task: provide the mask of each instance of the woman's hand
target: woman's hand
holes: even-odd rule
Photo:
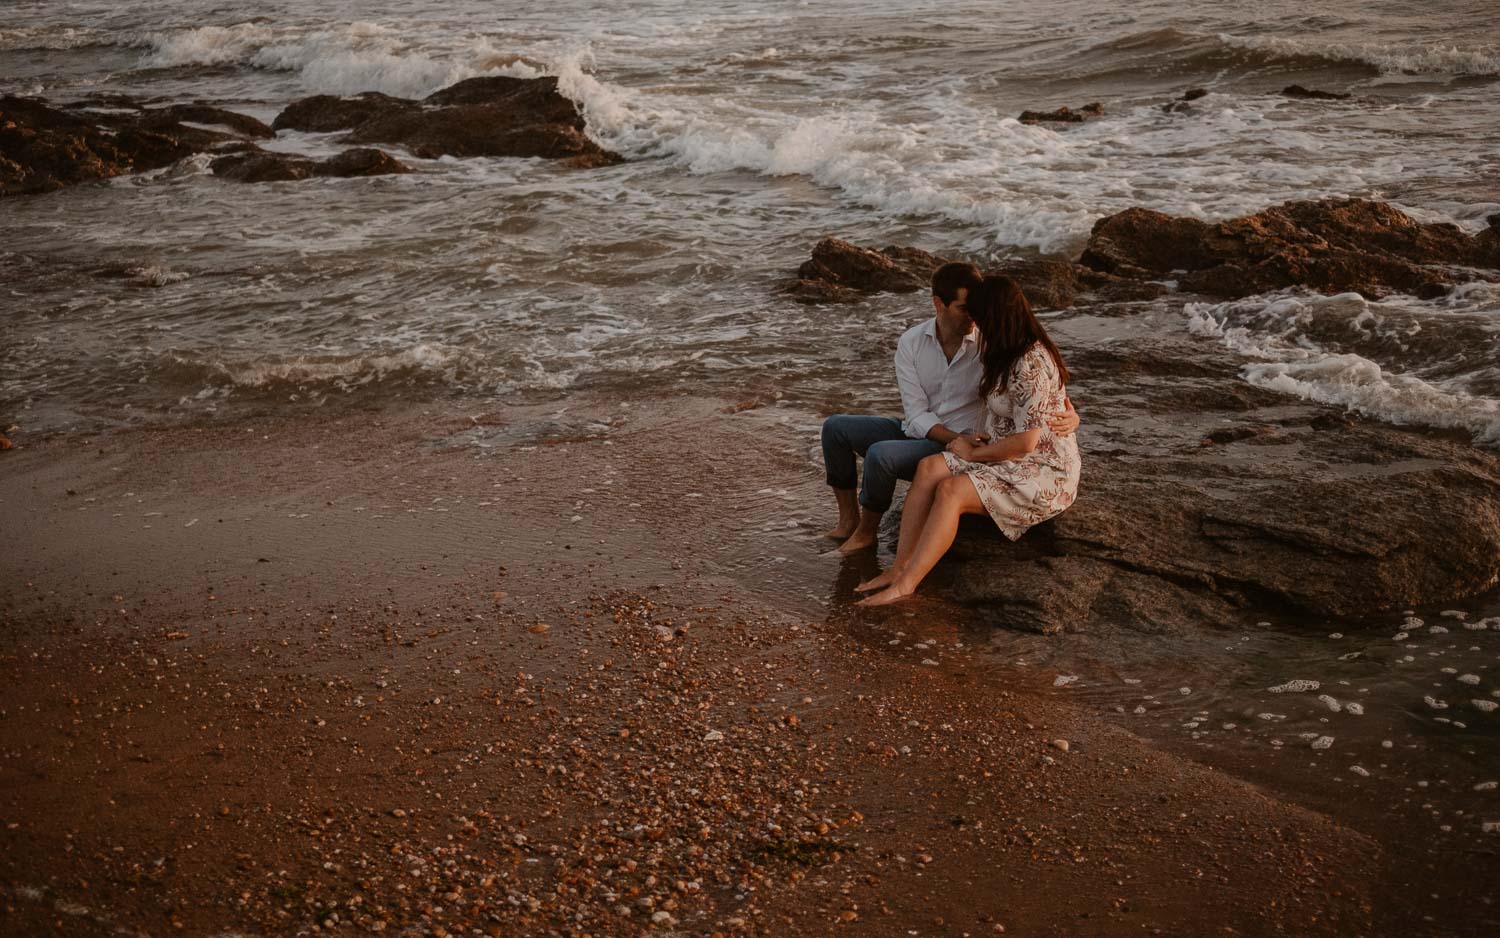
[[[1065,409],[1063,413],[1052,418],[1049,422],[1049,427],[1056,436],[1068,436],[1075,432],[1081,422],[1079,416],[1074,408],[1070,398],[1065,398]]]
[[[977,444],[974,437],[960,435],[952,440],[946,447],[947,451],[965,460],[971,460],[975,448]]]

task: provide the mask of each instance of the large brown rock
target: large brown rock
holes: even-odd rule
[[[783,292],[802,303],[837,303],[854,302],[880,292],[907,293],[929,288],[933,272],[951,259],[911,247],[889,246],[874,251],[830,236],[815,244],[810,258],[799,267],[797,280],[785,285]],[[1031,303],[1038,308],[1067,308],[1083,297],[1096,300],[1128,300],[1152,298],[1166,291],[1162,286],[1118,277],[1066,261],[1039,258],[1005,260],[988,272],[1012,276],[1022,287]]]
[[[151,109],[141,108],[125,97],[108,102],[111,107],[133,109],[126,113],[97,113],[84,107],[62,109],[32,98],[0,96],[0,196],[48,192],[76,183],[165,167],[196,152],[212,149],[251,136],[268,136],[271,130],[250,116],[201,105],[183,105]],[[209,124],[226,127],[224,132],[193,124]]]
[[[568,160],[576,166],[598,166],[617,162],[621,159],[587,138],[581,116],[571,101],[558,92],[556,78],[481,77],[464,81],[436,92],[420,102],[370,93],[351,98],[316,96],[293,103],[275,119],[273,128],[327,132],[347,129],[346,140],[353,143],[381,143],[401,145],[420,157],[535,157]]]
[[[345,178],[410,173],[410,167],[379,149],[359,148],[345,151],[323,161],[254,149],[219,157],[209,166],[215,175],[234,181],[251,183],[301,180],[316,176]]]
[[[1471,268],[1500,268],[1500,240],[1489,234],[1473,237],[1451,224],[1422,224],[1387,204],[1359,199],[1330,199],[1287,203],[1247,216],[1213,224],[1135,207],[1097,221],[1080,262],[1095,270],[1138,279],[1177,278],[1184,290],[1227,296],[1242,296],[1300,285],[1329,293],[1353,291],[1375,298],[1396,291],[1437,296],[1450,284],[1484,276]]]
[[[983,518],[967,522],[933,585],[1009,627],[1042,632],[1195,632],[1210,624],[1243,625],[1269,618],[1323,628],[1330,620],[1367,617],[1480,596],[1500,582],[1500,455],[1454,435],[1388,426],[1245,384],[1220,346],[1169,333],[1091,346],[1062,319],[1050,327],[1075,375],[1070,391],[1085,423],[1079,434],[1085,462],[1078,500],[1068,511],[1009,543]]]

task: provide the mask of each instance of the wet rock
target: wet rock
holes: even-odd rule
[[[95,118],[68,113],[34,99],[6,96],[0,98],[0,196],[49,192],[77,183],[164,167],[195,152],[196,147],[170,135],[137,127],[108,128]]]
[[[275,118],[273,128],[326,132],[346,130],[348,142],[398,144],[420,157],[532,157],[564,159],[577,166],[601,166],[621,161],[619,156],[604,150],[585,136],[583,121],[572,102],[558,92],[556,77],[529,79],[501,77],[472,78],[441,90],[419,102],[372,93],[346,98],[321,95],[296,101]]]
[[[1176,276],[1184,290],[1234,298],[1298,285],[1329,293],[1352,291],[1377,298],[1394,291],[1440,296],[1450,284],[1486,275],[1472,268],[1500,268],[1500,239],[1491,230],[1472,237],[1452,224],[1421,224],[1388,204],[1359,199],[1288,202],[1245,217],[1213,224],[1135,207],[1099,220],[1079,261],[1089,268],[1123,277],[1148,280]]]
[[[1032,124],[1058,122],[1063,123],[1080,123],[1090,119],[1099,117],[1104,113],[1101,103],[1094,102],[1073,110],[1065,106],[1049,112],[1026,110],[1022,112],[1017,119],[1024,124]]]
[[[821,239],[798,271],[798,279],[784,287],[784,294],[807,303],[851,303],[880,292],[908,293],[929,288],[933,272],[952,259],[910,247],[888,246],[877,250],[866,248],[832,237]],[[1061,260],[1043,258],[1007,259],[987,272],[1004,274],[1019,282],[1034,306],[1045,309],[1067,308],[1082,300],[1098,302],[1152,299],[1166,292],[1165,286],[1117,276]]]
[[[77,183],[166,167],[194,153],[217,148],[250,137],[270,136],[270,129],[252,117],[205,105],[176,105],[164,108],[145,109],[126,97],[106,103],[111,113],[99,113],[92,109],[102,105],[92,98],[68,108],[59,108],[32,98],[0,96],[0,196],[49,192]],[[196,124],[225,128],[218,130]]]
[[[1241,382],[1237,363],[1185,338],[1154,336],[1114,344],[1105,349],[1062,346],[1075,377],[1070,390],[1084,419],[1084,465],[1078,500],[1069,510],[1009,543],[986,518],[966,519],[938,579],[948,593],[999,626],[1029,631],[1193,633],[1209,622],[1241,622],[1277,618],[1325,623],[1331,618],[1381,614],[1477,596],[1500,582],[1500,456],[1463,439],[1364,421],[1307,430],[1305,417],[1285,415],[1288,398]],[[1219,425],[1282,426],[1276,459],[1219,458],[1202,440]],[[1162,427],[1181,426],[1140,436],[1137,423],[1148,415]]]
[[[1307,88],[1299,84],[1293,84],[1280,91],[1283,96],[1300,99],[1317,100],[1342,100],[1350,98],[1351,94],[1343,93],[1337,93]]]
[[[383,151],[369,148],[356,148],[321,161],[279,153],[266,152],[256,149],[216,158],[209,166],[215,175],[234,181],[252,183],[301,180],[316,176],[345,178],[408,173],[411,168]]]
[[[1209,92],[1205,89],[1195,88],[1184,92],[1181,97],[1174,101],[1161,105],[1161,110],[1170,113],[1193,110],[1187,104],[1206,96]]]

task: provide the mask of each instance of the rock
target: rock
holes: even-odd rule
[[[217,158],[209,165],[214,174],[230,180],[251,183],[300,180],[315,176],[347,178],[412,172],[410,167],[382,151],[368,148],[359,148],[346,151],[322,161],[254,149]]]
[[[1162,110],[1169,113],[1192,110],[1186,105],[1205,96],[1209,93],[1206,89],[1196,88],[1184,92],[1180,98],[1175,101],[1161,105]]]
[[[557,91],[557,78],[481,77],[466,80],[434,93],[421,102],[372,93],[346,98],[323,95],[300,100],[287,107],[273,122],[273,128],[328,132],[346,129],[348,142],[399,144],[420,157],[536,157],[567,160],[576,166],[600,166],[619,162],[621,157],[599,147],[584,135],[584,124],[573,103]]]
[[[94,98],[64,110],[30,97],[0,96],[0,196],[48,192],[77,183],[166,167],[194,153],[229,145],[243,138],[270,136],[269,127],[251,117],[204,105],[178,105],[148,110],[123,97],[107,103],[114,109],[133,109],[132,113],[94,113]],[[185,122],[222,125],[228,132],[189,125]]]
[[[1103,112],[1102,104],[1096,103],[1091,103],[1081,107],[1076,111],[1064,106],[1049,112],[1027,110],[1022,112],[1017,119],[1024,124],[1033,124],[1050,122],[1079,123],[1101,116]]]
[[[1235,297],[1301,285],[1328,293],[1354,291],[1375,298],[1397,291],[1441,296],[1449,284],[1485,276],[1472,268],[1500,268],[1500,239],[1491,230],[1472,237],[1452,224],[1421,224],[1388,204],[1357,199],[1288,202],[1252,215],[1214,224],[1134,207],[1097,221],[1079,263],[1089,268],[1122,277],[1146,280],[1175,275],[1184,290]]]
[[[1297,83],[1284,88],[1280,93],[1284,96],[1299,99],[1322,100],[1341,100],[1350,98],[1351,94],[1343,93],[1336,93],[1306,88]]]
[[[878,292],[908,293],[929,288],[933,272],[952,259],[909,247],[888,246],[877,251],[829,236],[814,246],[811,258],[800,266],[797,280],[783,287],[783,293],[805,303],[852,303]],[[1007,275],[1018,281],[1034,306],[1044,309],[1068,308],[1081,298],[1097,301],[1118,301],[1150,299],[1167,292],[1164,286],[1121,277],[1062,260],[1036,258],[1028,259],[1007,259],[988,272]]]
[[[1068,740],[1059,738],[1051,741],[1050,746],[1063,752],[1070,752],[1070,744]]]
[[[298,100],[287,106],[273,121],[271,127],[277,131],[286,129],[310,132],[332,132],[352,129],[371,119],[421,107],[418,102],[373,91],[350,97],[319,95]]]

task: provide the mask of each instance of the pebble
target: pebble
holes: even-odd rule
[[[1055,748],[1066,753],[1070,750],[1070,744],[1068,740],[1059,738],[1051,741],[1051,745]]]
[[[1457,679],[1459,681],[1471,685],[1475,685],[1479,684],[1481,680],[1478,675],[1470,673],[1460,675]]]
[[[1356,702],[1344,703],[1344,711],[1349,714],[1359,716],[1364,715],[1365,710],[1362,704]]]
[[[721,731],[714,730],[707,732],[703,739],[704,742],[716,742],[721,741],[725,738],[723,733]]]
[[[1474,707],[1482,712],[1492,712],[1500,707],[1495,701],[1482,699],[1475,699],[1470,701]]]
[[[1349,771],[1354,774],[1363,777],[1369,778],[1370,774],[1366,769],[1359,765],[1354,765],[1350,767]]]
[[[1392,740],[1382,740],[1381,744],[1382,748],[1388,749],[1392,749],[1394,745]]]
[[[1321,685],[1318,681],[1301,679],[1294,679],[1282,684],[1268,688],[1270,693],[1300,693],[1319,689]]]
[[[1430,708],[1438,710],[1447,709],[1448,705],[1447,703],[1436,699],[1431,696],[1424,696],[1423,700]]]
[[[1474,785],[1472,790],[1479,791],[1488,791],[1495,790],[1500,787],[1500,784],[1493,780],[1481,782]]]
[[[1342,706],[1337,699],[1327,694],[1320,694],[1317,699],[1327,707],[1331,712],[1338,713],[1342,711]]]
[[[1311,742],[1311,748],[1315,750],[1326,750],[1331,748],[1334,742],[1334,737],[1330,736],[1320,736]]]
[[[1192,691],[1191,687],[1183,686],[1178,689],[1180,694],[1184,696],[1190,695]]]
[[[1481,829],[1483,833],[1500,833],[1500,821],[1487,821],[1481,823]]]
[[[1053,687],[1062,687],[1072,683],[1078,680],[1077,675],[1058,675],[1054,680]]]

